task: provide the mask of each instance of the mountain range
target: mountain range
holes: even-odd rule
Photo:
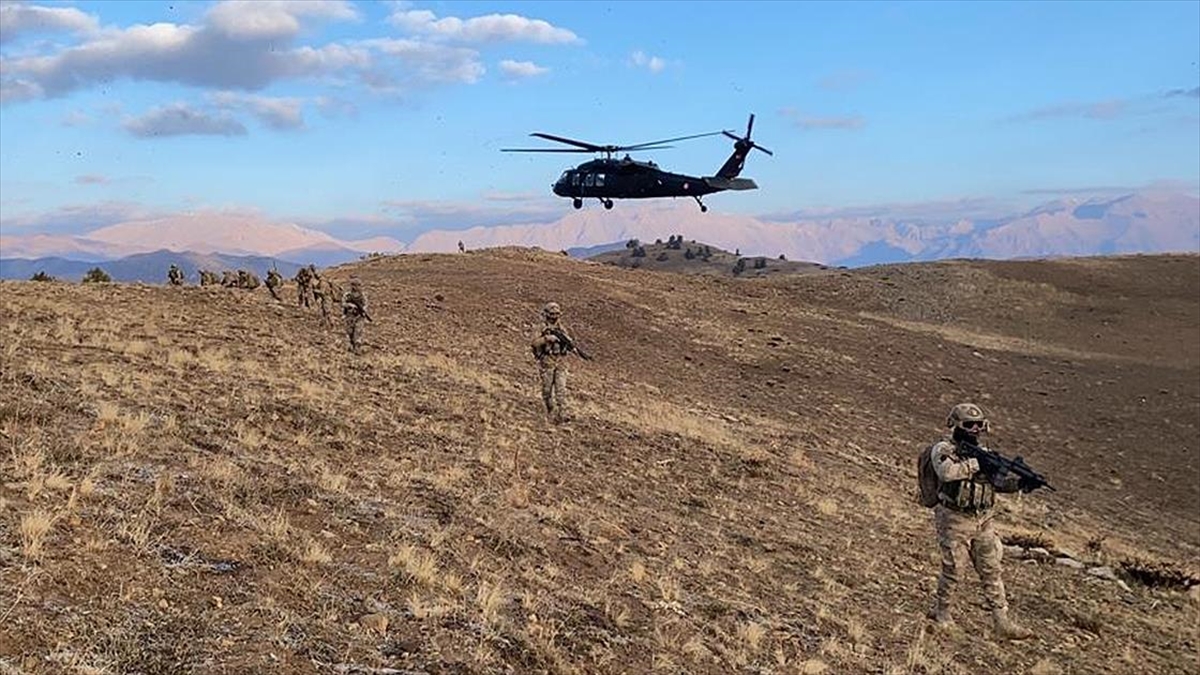
[[[513,245],[555,250],[598,251],[635,237],[646,241],[677,235],[747,254],[850,266],[950,258],[1004,259],[1127,253],[1190,252],[1200,251],[1200,199],[1189,193],[1148,190],[1108,198],[1053,200],[1026,212],[995,218],[936,218],[878,213],[795,214],[768,218],[710,212],[703,215],[682,202],[623,202],[613,211],[594,209],[570,211],[556,220],[424,231],[405,243],[387,236],[361,240],[342,240],[324,232],[266,218],[259,214],[193,213],[115,224],[78,235],[0,235],[1,274],[10,279],[15,260],[56,259],[94,263],[161,251],[260,257],[285,263],[331,265],[353,260],[367,253],[452,252],[462,240],[469,249]]]

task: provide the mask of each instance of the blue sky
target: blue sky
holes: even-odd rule
[[[1132,189],[1167,180],[1195,189],[1200,175],[1200,2],[917,3],[527,2],[3,2],[0,14],[0,227],[11,233],[84,230],[132,217],[204,209],[247,209],[351,237],[410,233],[421,228],[550,218],[571,208],[548,192],[560,170],[589,156],[500,153],[501,147],[541,145],[527,135],[536,130],[599,143],[634,143],[725,128],[744,130],[748,113],[756,113],[755,139],[776,155],[752,154],[745,171],[762,189],[710,198],[711,208],[752,215],[980,199],[1027,205],[1058,193]],[[725,138],[704,138],[642,156],[674,171],[712,175],[731,150]]]

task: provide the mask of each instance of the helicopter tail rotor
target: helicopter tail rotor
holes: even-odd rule
[[[773,156],[772,152],[751,140],[755,115],[751,112],[749,119],[745,136],[739,136],[732,131],[722,130],[722,134],[734,140],[734,150],[729,158],[718,171],[715,177],[725,179],[734,179],[739,175],[744,166],[745,159],[751,150],[756,149]]]
[[[756,149],[773,156],[771,151],[753,142],[751,137],[755,116],[752,112],[750,115],[745,136],[740,137],[728,130],[723,130],[722,133],[735,141],[735,147],[744,146],[746,152],[748,153],[750,149]]]

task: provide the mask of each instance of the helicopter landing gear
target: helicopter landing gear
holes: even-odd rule
[[[693,194],[693,198],[694,198],[698,204],[702,213],[707,213],[708,207],[703,204],[699,196]]]
[[[605,198],[601,200],[603,205],[606,210],[610,210],[614,207],[614,202],[610,199]]]
[[[574,209],[578,210],[582,208],[583,204],[583,200],[579,198],[574,198],[572,204]]]

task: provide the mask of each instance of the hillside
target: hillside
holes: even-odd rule
[[[653,243],[640,243],[636,246],[629,246],[630,241],[622,248],[603,252],[586,258],[594,262],[628,268],[687,274],[696,274],[747,278],[767,276],[773,274],[811,272],[828,269],[825,265],[761,256],[744,256],[693,240],[684,241],[681,235],[677,246],[672,245],[673,234],[665,244],[660,238]],[[739,270],[738,260],[743,261]]]
[[[361,277],[374,314],[363,356],[351,356],[338,329],[321,327],[315,312],[272,303],[266,293],[214,288],[2,282],[0,293],[0,673],[395,673],[432,675],[510,673],[944,673],[1187,673],[1200,659],[1200,593],[1195,584],[1200,543],[1200,460],[1196,452],[1200,381],[1200,257],[1162,256],[1015,262],[946,262],[739,279],[630,270],[520,248],[369,259],[331,272]],[[939,561],[929,512],[915,504],[915,455],[940,433],[946,409],[964,398],[982,402],[996,422],[990,445],[1023,456],[1058,488],[1002,501],[998,528],[1012,548],[1003,570],[1015,616],[1038,633],[1019,649],[992,641],[972,571],[964,569],[954,630],[936,632],[923,616],[932,596]],[[552,298],[595,361],[573,363],[574,423],[554,427],[543,420],[529,345],[541,305]],[[1053,561],[1069,552],[1091,570],[1108,566],[1116,581]]]

